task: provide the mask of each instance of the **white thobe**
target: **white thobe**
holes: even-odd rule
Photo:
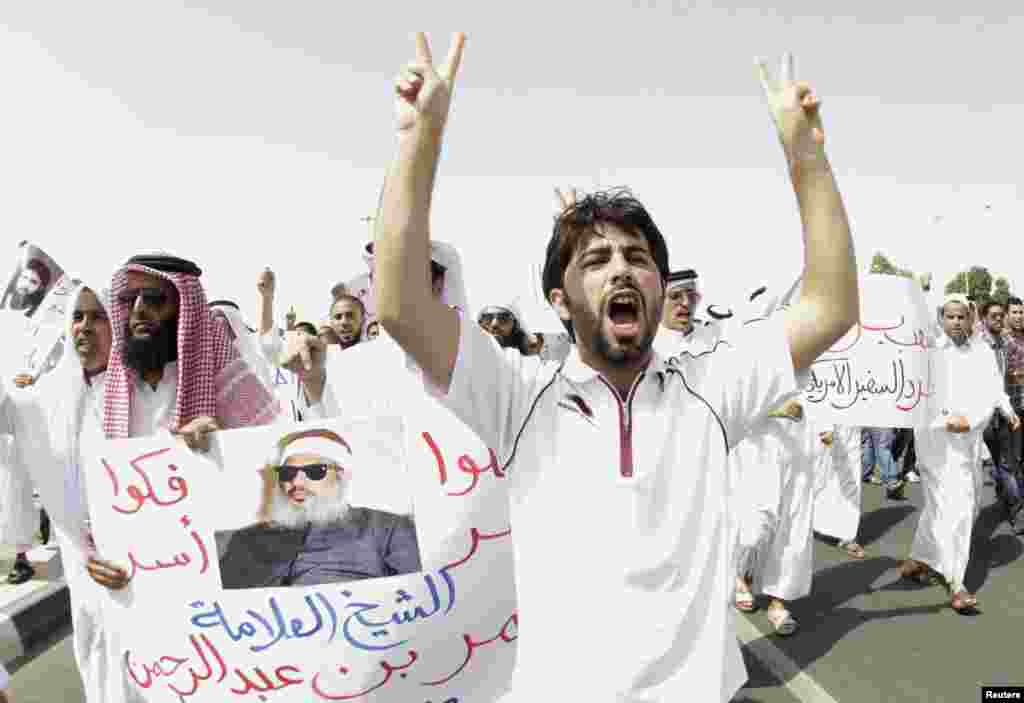
[[[733,506],[736,536],[736,574],[742,577],[759,575],[759,556],[763,556],[764,548],[772,539],[778,516],[781,482],[778,457],[780,442],[775,434],[766,432],[768,421],[766,421],[736,446],[730,454],[731,469],[736,479]]]
[[[933,405],[940,413],[928,426],[915,429],[916,448],[925,496],[925,505],[918,523],[910,558],[926,563],[945,578],[955,592],[962,589],[969,558],[973,525],[979,511],[983,483],[980,464],[980,448],[982,436],[995,407],[1009,407],[991,349],[974,336],[959,348],[944,334],[939,338],[934,356],[936,387]],[[946,419],[955,416],[965,416],[971,429],[965,433],[952,433],[945,429]]]
[[[737,574],[753,573],[755,590],[783,600],[791,600],[805,596],[810,592],[813,570],[813,494],[816,481],[815,464],[810,460],[816,443],[821,443],[816,430],[806,419],[798,422],[782,418],[768,418],[757,426],[741,451],[741,468],[738,507],[739,539]]]
[[[523,617],[518,630],[518,661],[509,702],[549,700],[553,690],[568,690],[572,699],[599,703],[673,703],[696,696],[705,701],[729,701],[746,679],[730,608],[733,586],[728,450],[748,434],[752,424],[798,391],[783,325],[776,319],[752,325],[750,340],[736,348],[758,349],[756,354],[716,353],[702,383],[689,386],[689,360],[677,356],[673,365],[657,354],[623,399],[602,376],[582,362],[575,347],[561,369],[498,347],[475,324],[461,324],[458,356],[445,403],[491,447],[495,447],[506,469],[516,563],[517,596]]]
[[[122,647],[106,589],[93,581],[85,569],[92,543],[88,530],[88,506],[83,471],[91,469],[91,458],[101,454],[105,440],[103,425],[105,375],[101,374],[92,379],[77,409],[80,414],[77,456],[70,466],[50,469],[54,476],[40,475],[40,493],[52,519],[54,532],[59,544],[71,601],[74,651],[88,703],[122,703],[138,699],[138,693],[121,673]],[[67,422],[65,413],[74,411],[75,399],[67,397],[67,388],[47,377],[27,391],[16,391],[8,397],[16,409],[7,415],[25,460],[46,456],[50,462],[67,455],[69,449],[66,428],[56,426]],[[139,381],[132,404],[131,431],[133,436],[151,435],[167,430],[173,417],[177,384],[176,363],[165,366],[163,378],[155,389]]]
[[[810,593],[813,573],[813,526],[815,474],[816,465],[811,459],[820,441],[817,427],[805,419],[798,422],[784,419],[770,418],[774,425],[772,432],[779,438],[779,449],[777,453],[779,488],[779,503],[775,528],[760,560],[759,581],[761,593],[787,601],[803,597]]]
[[[690,332],[683,333],[663,327],[659,329],[654,341],[654,348],[662,357],[667,358],[681,354],[689,355],[699,362],[695,367],[700,375],[708,366],[707,357],[721,347],[723,331],[721,325],[713,324],[696,323],[691,325]]]
[[[856,542],[862,511],[861,505],[862,489],[861,445],[861,428],[835,425],[833,431],[833,441],[831,447],[817,450],[822,464],[818,470],[818,482],[814,513],[814,530],[842,541]]]
[[[39,514],[34,505],[33,488],[32,482],[27,474],[13,466],[14,438],[8,434],[0,434],[0,543],[13,547],[20,551],[27,551],[31,546],[35,532],[39,524]]]

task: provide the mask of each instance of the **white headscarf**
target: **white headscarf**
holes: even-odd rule
[[[20,459],[33,476],[41,497],[53,520],[67,536],[84,549],[86,545],[80,527],[88,517],[85,495],[84,467],[79,466],[79,441],[87,386],[81,363],[70,331],[74,313],[82,293],[88,287],[79,283],[68,296],[62,357],[56,368],[38,381],[34,387],[24,392],[39,393],[41,402],[32,405],[42,411],[43,417],[25,416],[18,432]],[[106,312],[110,307],[109,290],[97,291],[91,288]]]
[[[513,301],[507,303],[498,305],[488,305],[481,309],[477,317],[478,322],[481,315],[490,310],[498,309],[510,313],[516,321],[518,328],[522,330],[524,334],[530,334],[519,305],[514,299]]]
[[[240,311],[231,305],[217,304],[209,306],[215,314],[222,315],[229,325],[235,338],[235,346],[240,355],[256,374],[267,389],[272,392],[274,388],[274,371],[263,352],[257,335],[253,333],[245,322]]]
[[[441,301],[464,314],[469,310],[466,297],[461,259],[456,249],[448,243],[435,240],[430,240],[430,259],[446,269]],[[363,256],[369,270],[369,278],[372,283],[375,267],[375,255],[370,249],[372,242],[365,247]],[[372,315],[368,308],[366,316]]]

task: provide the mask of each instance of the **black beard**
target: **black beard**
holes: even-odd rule
[[[577,311],[572,311],[571,302],[567,297],[565,303],[573,313],[574,322],[573,326],[578,338],[581,332],[580,325],[574,321],[579,318],[585,318],[591,328],[587,333],[588,346],[599,356],[614,366],[626,367],[644,358],[650,351],[653,345],[654,337],[650,330],[652,325],[648,325],[635,349],[625,350],[613,350],[610,342],[604,335],[601,328],[601,320],[592,316],[583,306]]]
[[[41,302],[45,292],[41,290],[34,293],[24,294],[20,292],[16,291],[11,294],[9,301],[9,307],[13,310],[29,310],[29,316]]]
[[[161,322],[157,334],[148,339],[137,339],[133,337],[128,323],[125,324],[125,335],[122,347],[122,358],[125,365],[135,371],[140,377],[151,371],[162,370],[167,363],[177,360],[178,354],[177,343],[178,321],[176,317],[172,320]]]
[[[517,327],[511,334],[503,336],[497,335],[493,335],[501,348],[509,348],[516,349],[525,354],[526,350],[526,340],[525,335],[521,329]]]
[[[341,336],[337,336],[338,342],[342,349],[346,349],[356,345],[361,341],[361,334],[357,334],[352,340],[348,342],[344,341]]]

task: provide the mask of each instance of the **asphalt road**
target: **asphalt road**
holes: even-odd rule
[[[975,527],[971,561],[965,585],[978,595],[981,614],[971,617],[958,615],[948,607],[948,594],[942,586],[914,587],[899,581],[898,562],[908,555],[923,499],[919,483],[908,487],[906,502],[888,502],[879,486],[865,485],[860,536],[868,555],[863,561],[853,560],[823,540],[815,543],[815,578],[811,595],[790,606],[802,629],[790,638],[771,637],[763,611],[746,617],[802,671],[836,701],[863,703],[877,701],[947,703],[972,703],[981,700],[981,685],[1024,684],[1023,647],[1018,637],[1024,626],[1024,538],[1015,536],[1002,519],[991,486],[985,486],[985,506]]]
[[[75,703],[85,700],[72,649],[71,628],[68,624],[8,667],[11,674],[11,683],[7,691],[14,703]]]
[[[744,649],[751,678],[735,703],[863,703],[886,702],[971,703],[981,700],[982,684],[1024,684],[1023,648],[1017,636],[1024,625],[1024,571],[1024,541],[1010,532],[995,507],[991,487],[986,486],[986,504],[975,530],[975,541],[966,585],[978,594],[982,613],[973,617],[959,616],[948,607],[948,596],[942,587],[915,588],[904,585],[898,578],[898,563],[909,551],[922,500],[920,485],[908,487],[909,501],[886,502],[879,486],[865,486],[860,538],[869,555],[862,561],[852,560],[823,540],[815,543],[816,569],[812,594],[790,605],[802,629],[790,639],[771,636],[763,612],[739,616],[763,632]],[[69,631],[66,627],[13,665],[11,693],[17,703],[80,702],[81,687],[73,659]],[[750,652],[764,652],[768,644],[785,662],[767,666]]]

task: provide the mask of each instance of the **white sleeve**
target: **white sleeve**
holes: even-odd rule
[[[571,350],[571,341],[568,334],[564,333],[557,333],[555,334],[542,334],[543,345],[539,355],[542,360],[561,362],[567,357]]]
[[[798,393],[805,383],[808,375],[806,371],[797,374],[794,368],[783,315],[775,315],[770,318],[750,323],[737,332],[728,347],[721,347],[711,356],[708,370],[701,387],[707,400],[718,412],[725,428],[729,446],[733,447],[749,434],[752,427],[772,410]]]
[[[277,329],[273,329],[268,332],[259,336],[259,346],[264,357],[272,367],[276,368],[280,354],[284,351],[284,342]]]
[[[545,380],[553,377],[553,370],[545,374],[545,367],[551,368],[555,364],[544,364],[536,357],[524,357],[516,350],[502,350],[489,334],[462,318],[460,322],[460,338],[456,362],[447,394],[434,391],[439,400],[478,435],[484,444],[495,449],[504,461],[510,455],[517,436]]]
[[[966,408],[965,413],[970,430],[982,430],[988,425],[996,408],[1001,408],[1001,400],[1007,400],[999,376],[998,368],[991,358],[992,350],[984,346],[979,346],[972,359],[975,363],[967,371],[977,373],[978,383],[977,389],[970,395],[970,405]]]

